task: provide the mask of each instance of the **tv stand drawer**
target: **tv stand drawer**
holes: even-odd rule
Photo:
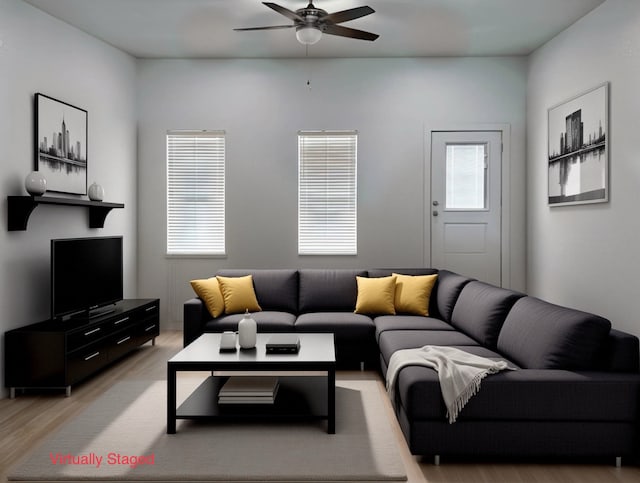
[[[122,331],[112,336],[109,346],[109,360],[113,362],[137,347],[142,344],[138,340],[137,329],[136,327],[132,327],[127,330]]]
[[[103,338],[111,332],[110,325],[106,323],[98,324],[88,324],[78,329],[74,330],[67,335],[68,346],[67,349],[70,352],[99,340]]]
[[[68,376],[66,385],[71,385],[80,381],[95,372],[108,363],[108,347],[104,345],[98,345],[100,346],[81,349],[69,355],[67,373]]]

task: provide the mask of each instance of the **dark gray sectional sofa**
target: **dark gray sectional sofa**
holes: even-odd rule
[[[433,345],[453,346],[480,356],[505,358],[519,369],[488,376],[477,393],[463,409],[456,423],[448,424],[436,372],[428,367],[410,366],[400,370],[391,400],[411,452],[418,455],[471,456],[604,456],[637,458],[640,432],[640,356],[638,338],[613,329],[609,321],[599,316],[555,305],[521,293],[493,286],[446,270],[424,269],[374,269],[368,270],[302,269],[298,270],[220,270],[217,275],[228,276],[252,275],[257,298],[263,310],[252,314],[261,332],[331,332],[335,334],[337,359],[342,365],[358,361],[379,365],[384,376],[391,356],[396,350]],[[409,315],[363,315],[353,313],[357,297],[356,276],[381,277],[393,272],[414,275],[439,273],[432,293],[428,317]],[[184,345],[188,344],[202,333],[235,330],[242,315],[224,315],[213,319],[200,299],[194,298],[184,304]]]
[[[227,269],[218,271],[216,275],[231,277],[252,274],[257,299],[263,311],[252,313],[260,332],[331,332],[335,334],[337,360],[342,364],[360,361],[370,364],[377,363],[378,352],[375,340],[375,326],[371,317],[354,313],[357,296],[356,276],[367,276],[367,270],[325,270],[321,269],[293,270],[280,269],[248,270]],[[221,332],[227,330],[235,330],[243,314],[223,315],[213,320],[200,299],[194,298],[184,304],[184,342],[185,346],[204,332]]]

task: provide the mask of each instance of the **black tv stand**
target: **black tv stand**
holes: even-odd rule
[[[151,341],[153,345],[160,328],[158,299],[126,299],[107,307],[110,313],[101,313],[92,318],[69,318],[65,320],[52,319],[9,331],[5,333],[5,384],[9,389],[11,399],[15,397],[16,389],[47,388],[64,388],[68,397],[71,393],[71,386],[90,376],[146,342]]]

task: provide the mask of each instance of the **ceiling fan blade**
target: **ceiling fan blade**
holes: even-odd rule
[[[266,6],[285,16],[290,19],[296,21],[303,22],[306,20],[297,13],[286,8],[271,2],[261,2]]]
[[[339,36],[347,37],[357,39],[372,41],[376,40],[379,36],[379,35],[364,31],[337,25],[330,24],[326,25],[322,29],[324,33]]]
[[[266,30],[283,29],[292,28],[296,26],[294,25],[282,25],[280,26],[267,26],[263,27],[241,28],[235,28],[232,30],[237,31],[245,31]]]
[[[322,20],[337,24],[363,17],[370,14],[375,13],[375,10],[367,6],[363,6],[342,11],[338,12],[332,13],[322,18]]]

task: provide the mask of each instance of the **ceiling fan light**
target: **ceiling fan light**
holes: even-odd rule
[[[322,36],[322,31],[315,27],[305,26],[297,29],[296,33],[296,37],[298,41],[302,44],[307,45],[312,45],[316,43],[320,40]]]

